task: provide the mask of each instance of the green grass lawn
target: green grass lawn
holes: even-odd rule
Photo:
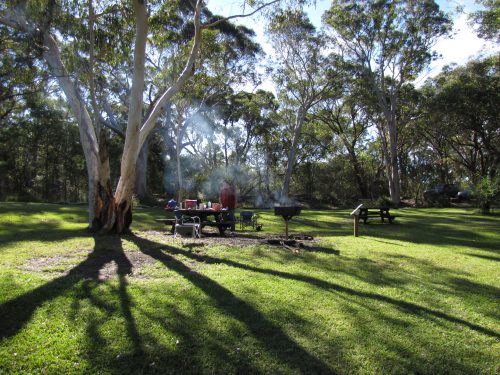
[[[377,374],[496,374],[500,368],[500,216],[483,217],[472,210],[454,209],[403,209],[393,211],[398,216],[394,225],[382,224],[376,220],[367,225],[360,224],[361,237],[353,237],[348,211],[304,211],[290,223],[290,232],[313,234],[315,242],[296,253],[284,248],[261,243],[252,237],[283,233],[284,223],[269,210],[259,212],[264,232],[244,232],[253,242],[231,246],[229,241],[175,239],[153,219],[164,215],[162,210],[144,209],[134,212],[133,236],[92,236],[87,233],[85,207],[42,204],[0,203],[0,374],[27,373],[68,374],[214,373],[221,374],[267,373],[272,374],[302,373]]]

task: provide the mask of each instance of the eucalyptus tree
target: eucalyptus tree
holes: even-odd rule
[[[203,31],[221,22],[220,18],[214,20],[203,16],[204,1],[200,0],[190,2],[193,25],[193,32],[188,55],[182,64],[183,68],[158,94],[149,111],[144,111],[143,102],[145,89],[146,57],[149,24],[155,13],[163,10],[161,4],[153,2],[149,5],[143,0],[135,0],[130,3],[111,1],[102,2],[94,13],[92,0],[85,4],[70,1],[59,3],[55,0],[39,1],[20,0],[0,4],[0,24],[21,33],[39,47],[39,54],[51,75],[57,81],[78,124],[87,167],[89,191],[89,224],[92,230],[127,232],[132,220],[132,206],[137,158],[140,150],[156,125],[158,117],[163,113],[167,102],[179,91],[192,75],[201,44]],[[90,39],[90,46],[108,48],[107,57],[112,58],[115,51],[118,62],[128,67],[126,81],[130,82],[127,98],[127,109],[125,137],[120,169],[120,178],[114,193],[110,181],[109,164],[105,148],[105,138],[100,132],[98,110],[95,105],[95,88],[91,87],[95,68],[91,65],[86,73],[91,79],[80,80],[81,70],[66,57],[74,56],[83,61],[98,58],[100,51],[92,51],[84,42],[91,38],[91,25],[99,26],[101,17],[110,23],[115,32],[103,33],[102,43],[94,45],[94,41]],[[127,38],[120,39],[121,35],[133,35],[132,49],[127,46]],[[119,52],[122,48],[129,53],[127,59],[123,60]],[[178,3],[168,2],[174,9]],[[108,43],[108,37],[113,43]],[[107,78],[102,74],[101,79]],[[90,83],[85,87],[84,82]]]
[[[47,78],[34,63],[34,52],[28,43],[18,36],[9,32],[4,28],[0,28],[0,125],[8,118],[11,113],[21,109],[29,98],[34,98],[44,91],[47,82]]]
[[[199,157],[204,165],[204,170],[210,169],[210,162],[204,163],[203,159],[210,161],[214,152],[216,138],[213,133],[217,131],[215,124],[221,116],[220,107],[224,105],[227,97],[233,95],[234,87],[254,83],[256,59],[261,52],[260,46],[251,40],[255,33],[244,26],[235,26],[225,21],[216,29],[207,31],[204,35],[204,48],[197,61],[197,71],[192,78],[176,96],[171,100],[169,128],[164,132],[167,145],[174,151],[176,163],[176,171],[178,199],[182,200],[183,190],[183,173],[181,163],[181,155],[184,151]]]
[[[219,107],[221,120],[217,124],[223,140],[224,171],[226,175],[230,175],[238,189],[239,195],[243,197],[251,195],[257,190],[261,191],[262,183],[262,166],[269,172],[268,158],[269,150],[262,153],[268,134],[272,132],[274,124],[270,119],[271,114],[278,108],[273,93],[259,89],[256,92],[250,92],[242,91],[229,96],[224,104]],[[276,144],[271,145],[267,148],[276,148]]]
[[[347,71],[344,71],[341,87],[337,95],[332,95],[328,98],[320,103],[317,109],[313,114],[313,118],[331,133],[325,135],[325,139],[337,138],[348,157],[359,192],[360,196],[364,198],[368,197],[368,192],[367,181],[359,153],[363,151],[368,134],[368,130],[372,124],[369,116],[364,110],[364,103],[363,93],[357,85],[356,81],[348,77]],[[325,147],[330,146],[325,143]]]
[[[266,120],[266,114],[275,108],[273,94],[263,90],[258,90],[254,93],[252,92],[242,91],[228,96],[225,103],[219,107],[222,124],[221,130],[223,134],[224,142],[224,157],[225,167],[228,168],[231,163],[237,166],[244,164],[248,162],[249,154],[259,139],[259,135],[267,125]]]
[[[471,16],[472,21],[477,25],[477,32],[480,37],[491,40],[495,42],[500,42],[500,0],[476,0],[476,4],[477,3],[482,6],[482,8],[472,13]]]
[[[290,130],[291,134],[287,162],[281,194],[283,201],[288,200],[291,176],[296,160],[297,147],[299,143],[305,118],[308,112],[323,99],[329,95],[331,86],[336,82],[329,75],[329,69],[328,58],[324,54],[325,45],[324,40],[311,23],[303,11],[288,10],[276,14],[268,28],[269,38],[276,53],[276,66],[273,77],[278,89],[278,98],[283,109],[288,108],[292,109],[295,117],[291,123]]]
[[[381,114],[378,129],[381,137],[391,200],[398,205],[401,197],[400,178],[400,169],[398,161],[398,129],[404,125],[398,117],[398,109],[401,104],[401,91],[404,84],[415,79],[418,75],[429,63],[435,55],[431,50],[437,39],[450,31],[450,21],[434,1],[424,0],[333,0],[330,9],[325,13],[324,21],[330,26],[338,46],[347,61],[357,68],[357,73],[365,82],[367,91],[375,96],[377,109]]]

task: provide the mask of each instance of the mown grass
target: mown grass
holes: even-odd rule
[[[354,239],[347,211],[304,211],[290,223],[290,232],[313,234],[317,241],[312,248],[295,254],[287,249],[260,244],[233,247],[218,243],[212,246],[198,246],[195,240],[173,240],[154,219],[163,215],[163,210],[137,210],[134,216],[134,236],[90,236],[86,231],[85,207],[41,204],[0,203],[0,373],[100,373],[104,374],[179,373],[362,373],[491,374],[500,372],[500,216],[483,217],[471,210],[453,209],[398,209],[396,225],[382,224],[374,220],[368,225],[361,225],[361,236]],[[283,233],[283,221],[269,210],[258,212],[265,231],[251,233],[265,235]],[[102,278],[102,272],[111,266],[116,270],[111,278]],[[137,268],[132,260],[139,256],[146,261]]]

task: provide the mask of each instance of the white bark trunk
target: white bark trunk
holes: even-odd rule
[[[195,61],[198,55],[201,43],[202,29],[200,21],[200,17],[203,0],[197,0],[195,8],[194,20],[193,20],[195,28],[195,33],[191,50],[188,60],[181,74],[180,75],[170,88],[168,88],[160,98],[141,128],[139,145],[141,145],[156,125],[157,119],[164,109],[165,104],[180,90],[187,80],[192,74]]]
[[[143,2],[136,0],[134,3],[134,7],[136,19],[136,32],[134,54],[134,67],[131,91],[129,101],[128,119],[126,133],[124,148],[121,160],[121,174],[115,194],[117,205],[121,206],[122,211],[128,211],[131,207],[132,198],[134,190],[136,163],[140,149],[140,128],[142,116],[145,64],[145,56],[147,37],[148,23],[146,6]]]
[[[389,190],[391,199],[396,206],[399,206],[400,200],[401,182],[400,184],[399,165],[397,156],[398,136],[398,132],[396,116],[396,107],[398,103],[396,98],[398,93],[392,93],[390,104],[385,97],[385,90],[380,90],[375,81],[373,81],[374,88],[375,88],[380,108],[384,116],[385,124],[390,139],[385,141],[385,148],[384,152],[386,156],[385,160],[388,174]],[[384,127],[384,123],[380,126]]]
[[[392,200],[396,207],[399,206],[400,200],[400,193],[401,189],[398,158],[397,150],[398,138],[397,131],[397,127],[395,121],[391,121],[388,127],[389,132],[390,148],[391,180],[392,184],[390,192]]]
[[[88,196],[89,218],[89,225],[91,227],[95,218],[96,200],[96,189],[97,185],[100,180],[100,165],[97,139],[90,115],[84,103],[77,90],[76,86],[67,73],[62,62],[57,44],[53,37],[47,32],[44,33],[44,44],[46,48],[44,54],[44,58],[48,65],[52,73],[56,78],[65,95],[73,115],[78,122],[80,137],[85,158],[88,176]]]

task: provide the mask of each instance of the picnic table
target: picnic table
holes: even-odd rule
[[[228,214],[228,211],[223,209],[218,211],[213,209],[188,209],[168,208],[164,208],[168,212],[173,212],[174,214],[192,217],[199,217],[201,229],[206,226],[217,227],[221,235],[223,235],[227,229],[231,227],[235,222],[231,220],[227,220],[225,216]],[[175,225],[177,221],[176,217],[171,219],[158,219],[155,221],[162,222],[167,225],[171,225],[171,232],[174,233],[175,229]],[[208,219],[213,215],[213,221]]]
[[[369,217],[380,217],[382,222],[386,219],[388,219],[389,223],[392,224],[396,217],[395,215],[391,215],[390,212],[390,208],[385,206],[380,206],[382,207],[369,208],[365,207],[361,207],[359,211],[359,218],[362,219],[365,224],[367,223]]]

